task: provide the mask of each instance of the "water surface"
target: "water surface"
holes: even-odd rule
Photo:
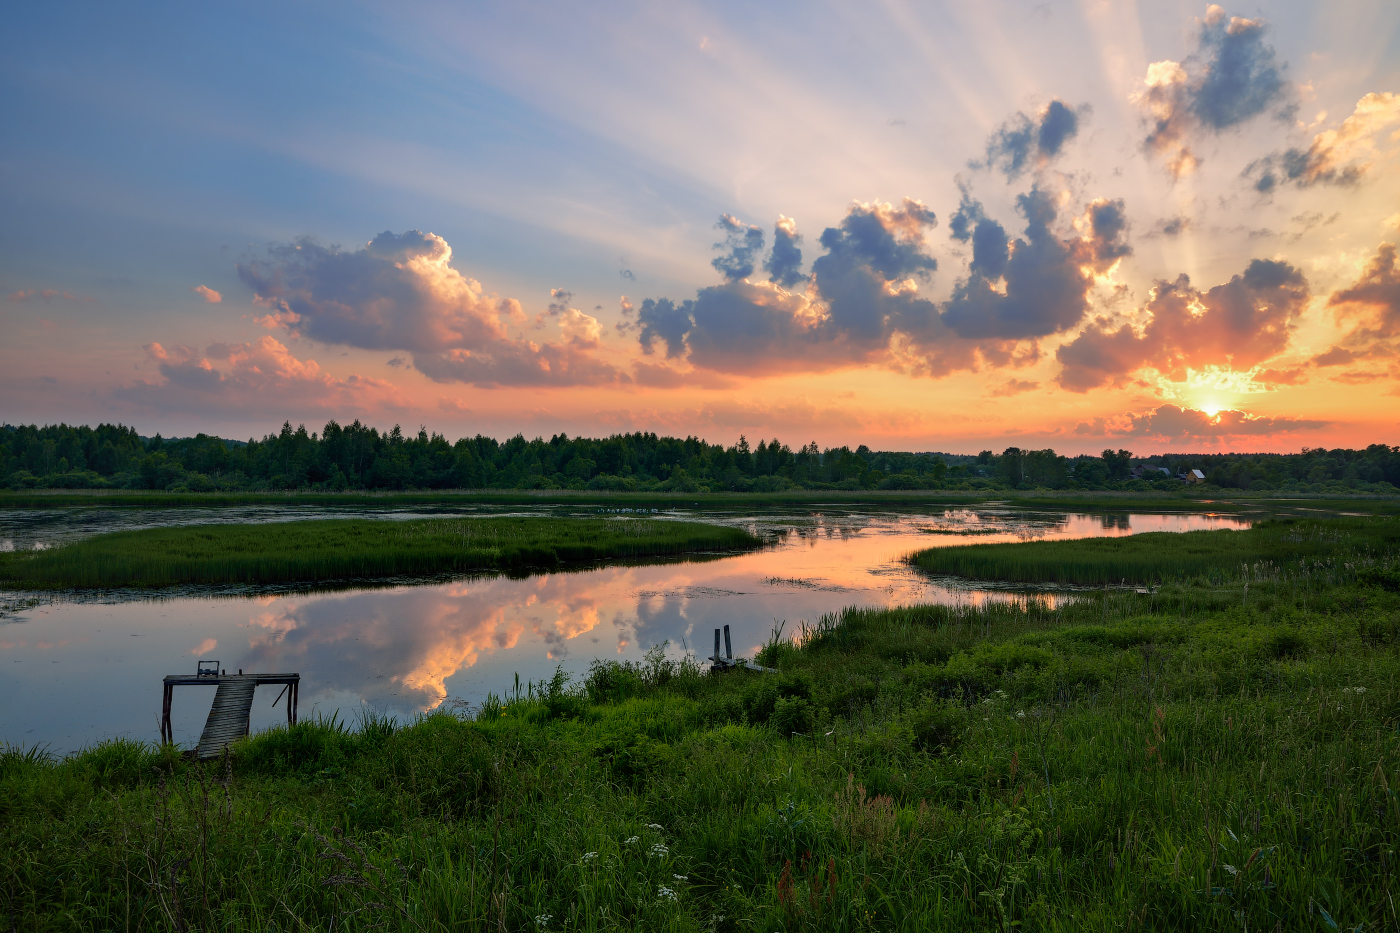
[[[494,576],[315,593],[264,592],[234,597],[191,592],[160,599],[120,594],[50,600],[31,606],[0,595],[8,609],[0,617],[0,742],[49,745],[66,752],[107,736],[157,739],[162,676],[193,671],[200,659],[216,659],[229,671],[301,673],[300,714],[353,718],[366,708],[405,717],[446,705],[467,708],[514,685],[551,676],[557,666],[581,676],[594,658],[638,659],[647,648],[668,641],[670,653],[710,654],[714,627],[730,624],[737,654],[750,656],[780,622],[788,632],[848,605],[886,606],[922,602],[974,604],[990,600],[1067,598],[928,578],[900,561],[916,549],[969,543],[1123,535],[1143,532],[1248,527],[1247,517],[1208,514],[1076,514],[963,508],[923,510],[773,508],[762,513],[668,511],[662,517],[701,519],[745,526],[770,543],[761,551],[712,559],[595,567],[516,579]],[[0,513],[0,539],[15,547],[46,546],[101,531],[190,522],[191,518],[258,521],[335,516],[395,519],[446,514],[594,514],[594,507],[543,507],[391,510],[257,507],[237,510],[64,510]],[[189,747],[196,741],[214,695],[211,687],[177,687],[172,716],[176,740]],[[277,687],[262,687],[253,706],[253,730],[284,720]]]

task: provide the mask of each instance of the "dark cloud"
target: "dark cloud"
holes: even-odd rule
[[[1033,117],[1021,112],[1016,113],[988,137],[985,159],[969,163],[972,168],[997,168],[1013,180],[1028,169],[1042,167],[1059,155],[1066,143],[1077,135],[1081,117],[1090,111],[1086,104],[1075,110],[1056,98]]]
[[[692,366],[719,372],[752,373],[821,369],[877,361],[923,371],[940,371],[974,364],[979,348],[954,336],[942,325],[937,304],[919,296],[915,282],[930,277],[938,264],[924,249],[924,233],[937,223],[934,214],[917,201],[907,200],[900,205],[860,204],[853,206],[838,226],[825,229],[819,241],[825,252],[812,263],[811,294],[788,291],[779,281],[754,283],[739,279],[699,290],[695,298],[679,302],[664,298],[646,300],[639,311],[640,343],[647,353],[663,347],[668,358],[686,357]]]
[[[769,257],[764,264],[764,269],[770,273],[770,281],[790,289],[806,278],[801,272],[802,254],[800,247],[803,238],[797,231],[795,222],[789,218],[780,216],[774,227],[774,243]]]
[[[1058,348],[1056,355],[1063,367],[1057,382],[1066,390],[1081,392],[1114,382],[1140,369],[1151,368],[1173,379],[1184,379],[1187,369],[1226,365],[1237,371],[1247,370],[1285,350],[1295,322],[1308,303],[1309,287],[1301,272],[1286,262],[1255,259],[1242,274],[1201,294],[1184,274],[1174,282],[1158,281],[1144,310],[1151,317],[1140,332],[1126,322],[1116,327],[1104,318],[1094,322],[1071,342]]]
[[[1176,237],[1186,230],[1191,224],[1190,218],[1181,215],[1168,219],[1164,219],[1160,224],[1159,229],[1162,234],[1169,237]]]
[[[730,281],[734,281],[747,278],[753,274],[756,256],[762,252],[764,245],[764,235],[762,229],[755,225],[747,225],[731,215],[724,214],[715,226],[726,234],[723,241],[715,244],[713,248],[724,250],[721,255],[712,260],[712,266]]]
[[[1193,84],[1189,102],[1192,112],[1203,125],[1214,130],[1230,128],[1264,112],[1284,100],[1286,85],[1272,49],[1264,40],[1267,27],[1262,21],[1232,17],[1227,24],[1223,12],[1215,16],[1209,14],[1201,29],[1198,59],[1203,66]]]
[[[540,344],[512,334],[511,327],[527,323],[518,301],[484,295],[479,283],[465,277],[450,265],[452,250],[443,238],[413,230],[401,234],[381,233],[362,249],[350,251],[324,246],[309,238],[268,248],[266,257],[238,265],[239,276],[255,292],[255,301],[270,311],[260,322],[317,341],[376,350],[401,350],[412,354],[414,367],[434,380],[471,382],[481,385],[578,385],[619,381],[628,378],[594,356],[601,330],[595,318],[567,307],[568,293],[556,290],[550,311],[562,333],[559,341]]]
[[[1051,227],[1057,218],[1053,198],[1037,187],[1017,198],[1018,209],[1026,220],[1025,237],[1011,241],[999,223],[985,216],[981,206],[966,196],[951,224],[954,238],[972,241],[974,252],[967,279],[958,283],[942,314],[943,323],[961,337],[1015,340],[1040,337],[1076,326],[1087,311],[1092,279],[1085,268],[1103,271],[1131,250],[1126,241],[1127,225],[1122,201],[1097,201],[1090,205],[1082,224],[1088,229],[1084,238],[1062,240]]]
[[[1290,118],[1295,108],[1281,65],[1277,64],[1274,50],[1266,42],[1267,25],[1261,21],[1227,16],[1220,7],[1211,5],[1197,35],[1197,48],[1183,62],[1165,61],[1150,64],[1145,81],[1146,89],[1136,98],[1150,125],[1143,146],[1148,152],[1165,158],[1169,171],[1176,177],[1191,173],[1199,161],[1194,152],[1195,138],[1203,132],[1216,133],[1239,126],[1272,108],[1280,118]]]

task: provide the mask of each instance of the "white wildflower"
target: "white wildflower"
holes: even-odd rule
[[[667,856],[669,851],[666,845],[658,843],[652,845],[650,851],[652,855],[663,857]]]
[[[546,929],[549,923],[552,919],[552,915],[547,913],[543,913],[534,917],[536,925],[542,930]]]
[[[676,892],[672,889],[664,885],[659,887],[658,895],[661,899],[674,901],[678,899]]]
[[[1366,693],[1366,688],[1362,687],[1356,687],[1354,692],[1359,695]]]
[[[1016,719],[1024,719],[1026,715],[1024,711],[1020,711],[1018,710],[1016,714]]]
[[[629,845],[635,843],[639,841],[639,836],[634,835],[624,840],[624,845]]]
[[[650,829],[659,831],[664,828],[659,824],[653,823],[651,824],[647,824],[647,828]]]
[[[585,864],[590,862],[598,857],[598,852],[594,851],[585,853],[581,857],[581,862]]]
[[[677,874],[673,874],[673,878],[678,881],[687,881],[689,876]]]

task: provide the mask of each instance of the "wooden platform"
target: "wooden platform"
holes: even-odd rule
[[[231,742],[248,734],[251,708],[256,688],[260,685],[284,685],[287,698],[287,718],[289,725],[296,722],[300,675],[296,673],[244,674],[240,671],[237,675],[219,674],[168,675],[164,679],[164,691],[161,729],[163,742],[173,742],[170,714],[174,687],[180,685],[213,686],[217,688],[213,704],[196,749],[196,757],[202,760],[218,757]]]

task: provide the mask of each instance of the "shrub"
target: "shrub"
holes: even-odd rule
[[[782,736],[789,737],[795,734],[807,735],[812,732],[816,721],[815,709],[810,700],[800,697],[781,697],[776,700],[769,722],[770,726]]]

